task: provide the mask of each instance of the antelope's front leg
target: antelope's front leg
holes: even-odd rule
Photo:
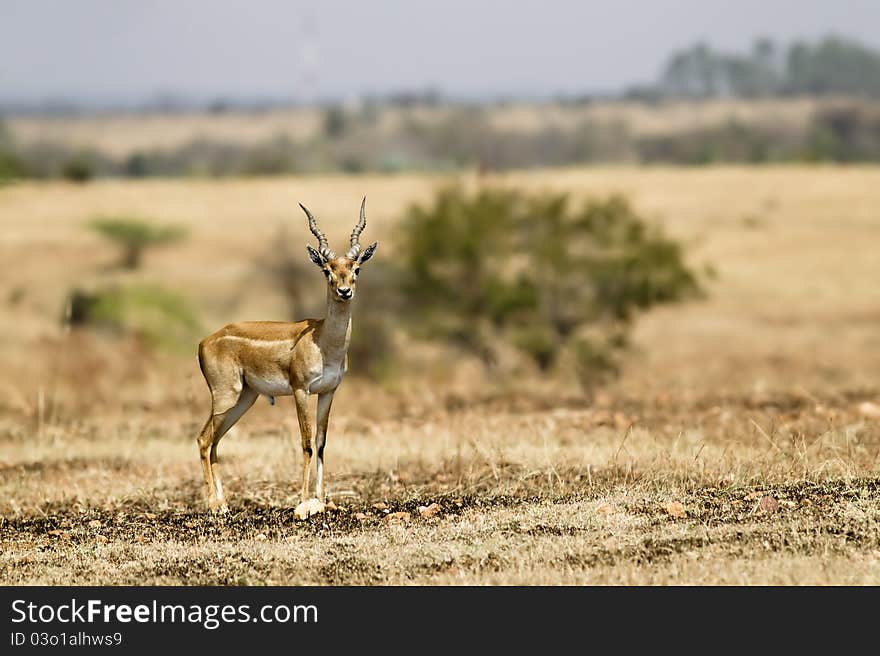
[[[316,496],[319,501],[324,502],[323,469],[323,457],[326,440],[330,410],[333,401],[334,391],[319,394],[317,405],[316,420],[317,425],[316,440],[317,459],[316,478]]]
[[[308,498],[310,470],[310,465],[312,453],[312,437],[307,404],[308,394],[304,391],[300,390],[296,390],[294,396],[298,420],[302,443],[303,459],[302,480],[301,499],[304,503]]]

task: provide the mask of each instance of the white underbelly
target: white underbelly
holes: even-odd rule
[[[341,367],[325,367],[322,372],[310,382],[308,390],[311,394],[318,394],[334,390],[337,388],[341,381],[344,373]]]
[[[270,397],[291,395],[294,392],[287,377],[279,376],[276,378],[269,378],[249,376],[245,375],[245,380],[249,387],[261,394]]]

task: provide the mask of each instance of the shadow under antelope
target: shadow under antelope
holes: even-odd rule
[[[366,226],[364,197],[358,221],[351,234],[350,247],[345,255],[337,256],[330,248],[314,217],[304,205],[300,204],[307,217],[309,228],[318,241],[318,249],[306,246],[310,260],[321,269],[327,281],[327,306],[325,318],[292,322],[260,321],[229,324],[200,342],[198,350],[199,364],[211,393],[212,411],[197,440],[208,493],[208,506],[223,513],[228,510],[224,496],[218,467],[217,448],[220,440],[254,403],[260,394],[267,396],[273,404],[276,396],[294,396],[303,449],[302,501],[295,510],[297,518],[304,518],[324,510],[323,457],[333,396],[347,369],[347,352],[350,340],[352,306],[361,265],[372,257],[379,242],[375,242],[362,251],[358,238]],[[312,429],[307,408],[309,394],[317,394],[315,445],[317,452],[315,497],[309,498],[310,463],[313,454]]]

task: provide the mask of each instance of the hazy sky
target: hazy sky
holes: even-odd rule
[[[880,47],[880,0],[507,0],[381,1],[211,0],[0,0],[0,100],[36,100],[49,97],[97,101],[132,102],[170,93],[200,99],[216,96],[292,98],[337,97],[432,87],[455,96],[534,95],[618,90],[631,83],[653,80],[668,52],[701,39],[723,49],[743,49],[763,33],[783,41],[837,32]]]

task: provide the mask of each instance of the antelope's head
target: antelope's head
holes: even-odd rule
[[[378,246],[378,242],[374,242],[362,251],[359,238],[366,225],[364,197],[361,207],[359,219],[351,234],[350,241],[351,246],[345,255],[339,257],[331,250],[324,234],[319,230],[315,219],[308,209],[300,204],[308,219],[309,229],[317,239],[319,246],[317,250],[310,245],[306,247],[311,261],[321,269],[327,281],[331,299],[343,303],[351,301],[355,297],[356,285],[361,265],[370,259]]]

